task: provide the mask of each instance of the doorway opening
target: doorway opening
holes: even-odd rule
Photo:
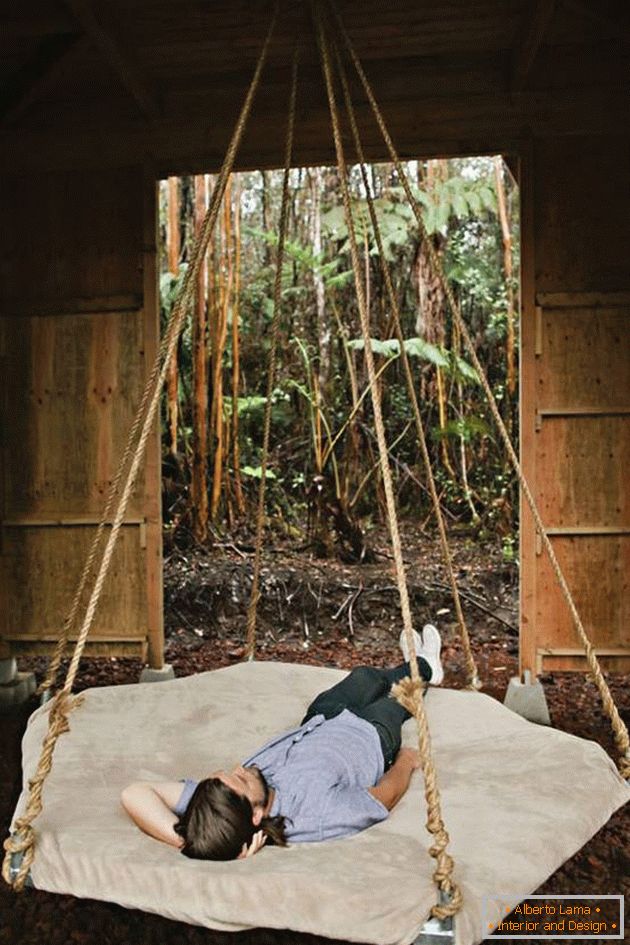
[[[315,166],[291,171],[291,200],[283,269],[278,354],[273,385],[269,458],[266,470],[265,539],[258,620],[260,644],[269,657],[287,658],[346,642],[349,647],[391,645],[400,630],[399,606],[389,560],[383,492],[337,168]],[[263,470],[262,456],[282,171],[234,173],[163,400],[162,433],[166,637],[184,644],[196,660],[226,661],[243,655],[246,612],[251,591],[257,494]],[[502,677],[515,669],[518,627],[518,485],[496,436],[483,394],[457,332],[393,165],[373,164],[368,170],[385,251],[400,310],[405,348],[412,365],[437,486],[469,619],[483,624],[482,642],[495,643]],[[407,162],[434,247],[442,259],[513,439],[518,441],[519,190],[501,156]],[[374,352],[377,361],[389,451],[409,568],[411,597],[419,625],[430,619],[455,635],[456,618],[441,562],[435,520],[423,470],[379,255],[358,167],[350,175]],[[160,268],[161,318],[166,320],[187,264],[188,252],[215,183],[212,175],[196,175],[160,181]],[[510,635],[506,660],[504,631]]]

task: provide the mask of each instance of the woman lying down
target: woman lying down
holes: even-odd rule
[[[405,662],[394,668],[357,667],[336,685],[314,698],[300,726],[276,737],[232,771],[217,771],[201,781],[134,782],[122,790],[122,805],[139,828],[152,837],[173,846],[191,858],[225,860],[250,857],[266,844],[282,845],[339,838],[357,833],[383,820],[408,789],[412,774],[419,766],[419,754],[413,749],[401,748],[401,726],[411,716],[390,694],[392,685],[409,675],[408,655],[404,633],[399,641]],[[427,624],[421,635],[414,631],[417,665],[422,680],[438,686],[443,678],[440,635],[434,625]]]

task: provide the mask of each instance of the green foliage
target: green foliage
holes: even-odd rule
[[[182,264],[177,275],[169,272],[161,273],[159,282],[161,315],[165,318],[169,316],[181,288],[187,267],[187,264]]]
[[[472,217],[477,218],[488,212],[496,210],[496,194],[485,177],[473,178],[461,176],[453,176],[444,181],[435,181],[429,194],[419,188],[415,188],[415,195],[424,205],[424,223],[429,234],[445,231],[451,220],[463,221]]]
[[[319,462],[336,483],[346,482],[350,497],[365,475],[369,477],[359,508],[372,517],[377,506],[377,474],[369,478],[374,444],[368,432],[373,421],[363,358],[355,356],[362,348],[347,230],[335,169],[321,169],[315,177],[311,171],[291,170],[291,207],[282,274],[281,342],[272,407],[271,449],[277,474],[268,491],[269,509],[280,509],[289,520],[305,512],[300,502]],[[460,470],[462,440],[469,463],[468,482],[486,531],[515,535],[514,520],[506,523],[504,508],[517,509],[514,479],[506,474],[504,453],[491,434],[492,424],[477,374],[453,329],[450,311],[432,312],[436,333],[421,338],[418,280],[423,260],[418,224],[393,166],[378,165],[368,169],[383,247],[401,312],[401,326],[421,397],[422,418],[433,433],[429,443],[443,504],[458,518],[471,520]],[[506,417],[511,409],[514,438],[518,436],[515,399],[506,395],[505,354],[507,291],[503,270],[502,237],[496,210],[495,173],[492,158],[453,159],[429,168],[420,162],[408,162],[411,185],[423,211],[423,217],[474,340],[475,348]],[[251,488],[259,476],[274,288],[277,231],[282,183],[282,172],[243,174],[241,188],[241,272],[239,306],[241,388],[237,403],[242,471]],[[391,329],[391,311],[361,176],[357,167],[349,169],[354,221],[370,303],[371,349],[378,358],[384,413],[401,503],[424,517],[425,493],[416,486],[422,476],[415,436],[406,434],[411,414],[398,341],[386,336]],[[190,441],[192,352],[189,326],[179,344],[181,422],[184,442]],[[185,261],[176,277],[165,271],[160,280],[162,324],[171,310],[185,270]],[[518,200],[506,177],[514,250],[514,273],[518,273]],[[224,359],[223,391],[231,391],[232,340],[229,331]],[[313,248],[313,205],[321,205],[322,252]],[[440,409],[447,412],[445,429],[438,428],[437,368],[442,376]],[[351,390],[360,400],[350,437]],[[224,396],[224,414],[228,420],[234,408],[230,397]],[[324,312],[313,289],[324,283]],[[192,233],[191,219],[182,222],[182,232]],[[442,461],[446,450],[454,476]],[[504,540],[505,556],[515,548]],[[216,239],[215,266],[220,257]],[[516,277],[511,291],[517,299]]]
[[[246,476],[260,480],[262,477],[262,466],[253,467],[248,465],[246,465],[241,468],[241,473]],[[271,470],[267,468],[265,471],[265,479],[273,480],[277,478],[276,474]]]
[[[415,222],[412,209],[406,204],[390,197],[376,198],[373,202],[386,259],[391,263],[396,257],[396,251],[405,246],[410,239]],[[326,238],[339,242],[338,252],[342,255],[349,253],[348,233],[343,206],[337,206],[332,208],[322,216],[322,230]],[[355,200],[353,207],[353,222],[358,241],[362,245],[367,235],[370,257],[379,254],[366,200]]]
[[[238,397],[237,402],[237,412],[239,417],[246,416],[250,414],[262,415],[262,410],[267,402],[267,396],[253,395],[245,397]],[[225,412],[228,417],[232,415],[233,406],[231,397],[226,396],[224,399],[224,408]]]
[[[502,554],[506,563],[512,563],[518,560],[518,537],[511,534],[510,535],[504,536],[502,540]]]
[[[416,185],[411,187],[414,196],[421,205],[424,224],[429,234],[445,233],[452,222],[459,222],[496,211],[496,194],[486,174],[478,177],[453,176],[444,181],[435,181],[430,192]],[[399,250],[418,240],[418,228],[414,212],[407,200],[403,186],[396,186],[388,189],[387,196],[373,198],[373,204],[387,262],[394,261]],[[348,231],[343,207],[339,205],[333,207],[322,216],[322,228],[326,237],[339,243],[338,252],[345,255],[348,251]],[[366,198],[355,198],[352,206],[353,222],[358,240],[362,243],[367,236],[370,255],[378,255],[378,250]]]
[[[480,382],[475,368],[459,356],[451,353],[451,362],[449,368],[450,373],[459,380],[463,382],[469,382],[479,384]]]
[[[433,436],[437,439],[448,437],[455,438],[461,438],[467,443],[471,442],[474,437],[479,436],[489,436],[491,431],[486,421],[481,417],[473,415],[468,415],[458,419],[448,421],[443,429],[436,427],[433,430]]]
[[[442,368],[448,369],[451,363],[448,352],[439,346],[430,343],[419,337],[405,339],[404,346],[409,357],[417,358],[428,362]]]
[[[339,270],[340,261],[338,257],[332,260],[326,261],[324,252],[317,254],[307,247],[294,240],[285,239],[284,247],[285,261],[283,271],[283,281],[286,282],[291,272],[291,263],[296,263],[303,270],[321,278],[327,288],[340,287],[345,285],[353,279],[353,269]],[[270,246],[277,248],[279,238],[277,232],[269,232],[249,227],[246,232],[253,237],[261,239]],[[270,318],[273,313],[273,300],[269,299],[270,307]]]
[[[432,344],[419,337],[415,337],[404,340],[404,348],[410,358],[416,358],[433,364],[443,369],[447,375],[451,376],[463,383],[480,383],[475,370],[469,363],[444,347]],[[392,358],[400,357],[400,345],[398,339],[388,339],[384,341],[378,339],[370,338],[370,347],[373,353]],[[347,341],[349,348],[356,350],[364,350],[364,340],[360,338]]]
[[[398,357],[400,352],[400,347],[397,339],[389,339],[385,341],[381,341],[377,339],[370,338],[370,348],[373,353],[388,357]],[[350,349],[363,350],[365,346],[363,338],[349,340],[347,344]]]

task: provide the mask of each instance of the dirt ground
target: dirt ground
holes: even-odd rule
[[[266,550],[258,626],[258,658],[350,668],[358,664],[387,665],[399,660],[397,643],[401,622],[392,564],[383,544],[378,544],[375,564],[354,565],[312,559],[308,552],[275,547]],[[210,550],[172,551],[165,567],[166,658],[178,676],[213,669],[241,659],[244,652],[245,614],[251,585],[252,557],[250,546],[225,543]],[[332,940],[294,933],[261,930],[239,933],[217,933],[103,903],[52,895],[32,890],[16,896],[3,882],[0,886],[0,945],[131,945],[324,945]],[[467,620],[485,692],[502,701],[509,679],[517,670],[518,646],[517,619],[518,572],[515,565],[504,561],[499,547],[475,545],[463,537],[454,543],[454,557]],[[465,681],[464,663],[446,579],[435,540],[406,531],[405,548],[415,625],[432,620],[443,632],[446,686],[461,687]],[[626,806],[583,849],[563,865],[537,892],[558,893],[630,893],[630,811]],[[598,742],[614,757],[610,728],[592,684],[583,675],[554,673],[543,678],[553,724],[561,729]],[[0,823],[5,834],[20,790],[20,741],[27,719],[37,702],[0,716]],[[141,668],[136,660],[84,660],[76,688],[136,682]],[[627,676],[608,674],[608,681],[626,724],[630,723],[630,689]],[[40,679],[45,665],[42,659],[22,660],[22,668],[33,668]]]

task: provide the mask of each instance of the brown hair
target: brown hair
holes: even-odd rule
[[[253,809],[249,800],[234,791],[217,778],[209,778],[199,782],[185,812],[175,825],[174,830],[185,840],[181,852],[191,858],[215,860],[235,860],[241,852],[244,844],[249,845],[255,833],[262,830],[267,837],[267,844],[286,846],[285,821],[283,816],[263,817],[258,827],[253,822]]]

